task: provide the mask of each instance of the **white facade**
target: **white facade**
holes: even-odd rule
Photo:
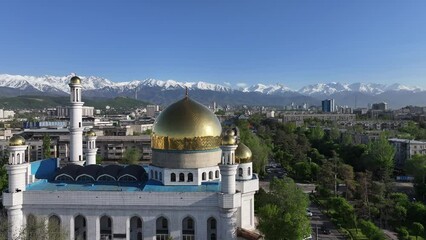
[[[254,193],[259,189],[258,176],[247,169],[252,167],[251,163],[238,164],[235,160],[236,140],[230,145],[224,145],[219,148],[204,150],[156,150],[152,165],[144,167],[132,165],[126,166],[111,165],[104,167],[94,165],[96,160],[96,135],[92,132],[87,133],[87,159],[86,166],[80,166],[84,162],[78,156],[82,156],[81,99],[81,86],[79,81],[70,83],[72,111],[70,128],[71,142],[70,150],[71,164],[59,169],[59,162],[34,162],[30,165],[24,161],[26,145],[9,146],[11,155],[7,168],[9,176],[9,190],[3,193],[3,204],[8,211],[9,230],[9,239],[13,239],[33,216],[44,217],[49,221],[55,219],[69,235],[69,240],[80,239],[101,240],[105,239],[152,240],[180,239],[185,240],[232,240],[237,238],[237,227],[249,230],[255,229],[254,216]],[[241,176],[237,175],[238,168],[243,168],[245,173]],[[49,168],[52,172],[45,172]],[[235,140],[237,136],[232,135]]]

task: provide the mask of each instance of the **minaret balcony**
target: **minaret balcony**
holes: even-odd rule
[[[12,207],[17,205],[21,205],[23,202],[23,193],[22,191],[20,192],[11,193],[7,192],[3,192],[3,203],[4,207],[9,208],[7,207]]]
[[[230,209],[233,208],[237,208],[241,206],[241,193],[238,192],[234,194],[229,194],[219,193],[219,199],[218,197],[219,205],[222,208]]]

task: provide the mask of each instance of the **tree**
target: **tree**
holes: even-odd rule
[[[414,233],[416,237],[417,240],[419,235],[420,236],[423,235],[424,231],[424,227],[421,223],[415,222],[414,222],[412,226],[413,235]]]
[[[25,227],[18,232],[16,237],[11,240],[44,240],[48,239],[63,240],[69,238],[68,233],[60,224],[60,222],[54,221],[48,221],[44,218],[31,215],[27,218]],[[9,227],[7,217],[3,214],[1,214],[0,219],[0,240],[8,240],[8,229]]]
[[[414,176],[416,193],[424,199],[425,199],[426,191],[426,155],[414,155],[412,158],[407,161],[406,166],[406,171]]]
[[[390,176],[393,170],[394,166],[394,162],[395,148],[389,143],[384,134],[382,134],[378,140],[369,143],[366,151],[364,154],[364,158],[366,165],[369,170],[373,172],[373,176],[377,176],[377,180],[382,181],[390,181]]]
[[[124,153],[123,152],[123,157],[121,161],[120,162],[124,164],[138,164],[140,159],[141,159],[142,155],[140,149],[133,147],[126,149]]]
[[[298,240],[304,238],[310,234],[310,223],[308,218],[306,215],[306,208],[308,207],[309,201],[307,197],[296,185],[290,178],[285,178],[281,180],[273,179],[270,186],[270,191],[269,195],[270,203],[267,204],[259,209],[258,213],[259,221],[259,230],[265,235],[266,239],[287,240]]]
[[[44,134],[43,137],[43,155],[45,159],[50,158],[51,156],[51,149],[50,151],[51,141],[50,136],[48,134]]]

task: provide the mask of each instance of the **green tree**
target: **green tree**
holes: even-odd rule
[[[369,170],[373,172],[373,176],[377,176],[377,180],[382,181],[390,181],[390,176],[393,170],[394,166],[394,160],[395,150],[393,146],[389,143],[384,134],[382,134],[378,140],[369,143],[366,151],[364,154],[364,158],[366,165]]]
[[[138,164],[140,159],[141,159],[142,155],[140,149],[133,147],[126,149],[124,153],[123,152],[123,157],[121,161],[120,162],[124,164]]]
[[[43,137],[43,157],[46,159],[51,157],[51,149],[50,151],[51,144],[51,140],[49,135],[48,134],[44,134]]]
[[[418,239],[418,236],[422,236],[424,232],[424,227],[421,223],[417,222],[414,222],[412,226],[412,230],[414,235],[416,236],[416,239]]]
[[[419,197],[420,195],[422,199],[425,200],[426,190],[426,155],[414,155],[413,157],[406,162],[406,171],[412,175],[413,175],[415,179],[414,178],[416,192]]]
[[[102,164],[103,160],[103,157],[101,155],[97,154],[96,157],[96,164]]]
[[[259,230],[265,235],[266,239],[287,240],[298,240],[310,235],[310,223],[308,218],[306,215],[306,208],[308,207],[309,201],[307,197],[296,185],[289,177],[281,180],[275,179],[271,182],[269,196],[271,203],[268,204],[260,208],[258,212],[259,222]]]

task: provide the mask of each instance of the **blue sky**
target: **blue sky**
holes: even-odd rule
[[[279,83],[295,88],[319,82],[370,82],[390,84],[397,82],[405,84],[426,87],[426,1],[362,0],[353,1],[331,0],[258,1],[242,0],[189,1],[179,0],[164,1],[160,0],[147,1],[131,0],[124,1],[98,0],[51,1],[31,0],[2,1],[0,3],[0,73],[35,75],[66,75],[72,72],[82,75],[91,75],[104,77],[114,81],[126,81],[145,78],[170,79],[181,81],[204,81],[222,84],[226,82],[233,84],[242,83],[249,84],[261,83],[268,84]]]

